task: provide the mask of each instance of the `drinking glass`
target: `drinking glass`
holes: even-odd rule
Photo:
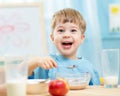
[[[6,77],[7,93],[8,95],[6,96],[26,96],[26,90],[27,72],[28,74],[27,69],[27,61],[25,56],[7,56],[5,57],[5,61]]]
[[[119,71],[119,49],[104,49],[103,48],[101,57],[102,65],[102,69],[104,81],[104,84],[105,88],[117,88],[118,87],[118,83]]]

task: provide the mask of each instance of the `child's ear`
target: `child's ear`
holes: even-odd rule
[[[85,39],[85,35],[83,33],[81,36],[81,43],[83,43]]]
[[[54,37],[52,33],[50,36],[52,43],[54,41]]]
[[[84,41],[85,38],[85,35],[83,33],[81,37]]]

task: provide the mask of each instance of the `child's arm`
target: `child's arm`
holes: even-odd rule
[[[34,69],[37,69],[35,68],[40,67],[44,69],[49,69],[55,67],[57,67],[57,63],[50,57],[49,56],[47,57],[35,57],[30,60],[28,64],[28,76],[32,75]]]

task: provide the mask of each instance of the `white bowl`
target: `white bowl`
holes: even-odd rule
[[[27,94],[32,94],[30,95],[35,94],[43,94],[48,93],[48,83],[43,81],[45,81],[45,79],[30,79],[29,81],[28,79],[27,86]]]
[[[62,74],[64,73],[60,74],[62,73],[57,73],[56,76],[58,78],[62,78],[66,80],[67,80],[68,83],[71,90],[83,89],[87,87],[85,86],[88,86],[90,79],[91,75],[90,77],[90,73],[86,72],[82,72],[80,73],[74,73],[68,74],[66,73]]]

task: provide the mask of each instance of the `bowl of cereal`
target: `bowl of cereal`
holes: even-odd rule
[[[58,73],[60,72],[56,73],[56,78],[60,78],[65,79],[68,83],[71,90],[78,90],[81,89],[79,90],[84,89],[89,85],[91,75],[90,77],[90,73],[86,72],[74,73]]]

